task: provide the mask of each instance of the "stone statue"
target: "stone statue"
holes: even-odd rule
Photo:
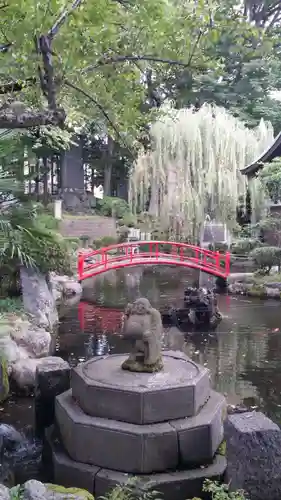
[[[198,327],[206,326],[210,328],[215,328],[220,322],[222,318],[221,314],[218,308],[216,296],[213,291],[205,288],[187,287],[184,292],[184,307],[180,308],[170,307],[165,310],[161,311],[162,319],[164,324],[176,326],[181,329],[190,328],[190,326]]]
[[[146,298],[139,298],[132,304],[128,304],[125,313],[123,329],[123,334],[124,338],[129,339],[133,342],[133,348],[128,358],[122,365],[122,369],[137,372],[146,372],[151,373],[160,371],[163,367],[161,347],[161,343],[163,328],[161,316],[158,310],[154,309]]]
[[[184,308],[190,309],[190,313],[189,317],[191,322],[195,325],[208,325],[215,328],[222,318],[220,312],[218,308],[217,301],[216,297],[213,291],[205,288],[196,288],[188,287],[184,292]]]

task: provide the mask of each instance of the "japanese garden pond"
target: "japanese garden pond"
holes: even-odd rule
[[[183,351],[195,361],[206,366],[210,369],[213,387],[218,391],[226,395],[228,403],[232,405],[241,404],[253,409],[260,409],[280,425],[281,421],[281,305],[279,301],[254,299],[224,295],[219,295],[218,302],[223,318],[217,329],[213,331],[182,332],[175,327],[164,328],[163,348]],[[83,303],[61,311],[61,321],[56,348],[57,354],[67,360],[72,366],[93,356],[115,353],[128,352],[129,347],[120,335],[122,311],[127,303],[141,296],[146,296],[155,307],[160,307],[168,304],[178,306],[183,296],[184,287],[194,282],[195,276],[187,270],[159,266],[155,268],[135,268],[110,272],[95,279],[87,280],[84,284]],[[12,398],[4,404],[1,421],[15,425],[19,430],[33,423],[33,398]]]

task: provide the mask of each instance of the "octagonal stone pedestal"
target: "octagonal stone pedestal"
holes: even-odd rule
[[[153,489],[165,494],[165,500],[185,500],[199,495],[205,477],[218,478],[223,474],[226,466],[224,457],[220,457],[216,452],[223,438],[223,422],[226,412],[226,403],[224,397],[210,389],[209,373],[207,369],[196,364],[183,354],[176,352],[163,352],[164,370],[155,374],[133,373],[122,370],[121,365],[127,356],[117,355],[95,358],[77,367],[73,372],[70,389],[56,398],[56,420],[59,440],[49,435],[48,440],[53,461],[54,480],[60,484],[86,488],[97,497],[106,493],[113,485],[126,482],[130,475],[137,475],[145,489]]]
[[[173,419],[183,418],[195,415],[208,399],[210,392],[209,371],[193,362],[181,352],[163,352],[164,369],[158,373],[134,373],[122,370],[120,367],[128,356],[116,355],[94,358],[87,362],[81,364],[73,370],[71,384],[73,397],[84,412],[91,416],[117,420],[135,424],[147,424],[163,422]]]
[[[46,441],[45,448],[48,447],[48,458],[51,457],[53,474],[52,479],[55,484],[59,484],[67,487],[76,487],[85,489],[94,495],[96,499],[103,497],[113,488],[117,485],[121,485],[126,483],[133,475],[116,471],[89,465],[74,461],[70,458],[64,450],[52,427],[46,431]],[[139,475],[137,477],[142,488],[146,491],[158,491],[160,497],[166,500],[185,500],[189,498],[201,497],[202,487],[205,479],[220,480],[224,475],[226,468],[226,460],[224,456],[216,455],[212,463],[203,467],[188,470],[184,469],[162,473]]]

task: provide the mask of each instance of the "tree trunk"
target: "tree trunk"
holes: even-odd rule
[[[113,155],[114,143],[113,139],[109,136],[108,137],[108,147],[105,160],[104,171],[104,195],[107,196],[111,196],[111,181],[113,165],[112,163],[113,161]]]

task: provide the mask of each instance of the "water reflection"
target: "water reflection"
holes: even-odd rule
[[[224,318],[215,332],[182,332],[174,327],[164,329],[163,348],[183,351],[195,361],[208,367],[211,372],[213,386],[219,391],[226,394],[230,404],[244,403],[248,406],[259,407],[279,423],[281,418],[281,363],[279,354],[281,349],[281,309],[280,302],[252,300],[240,297],[219,296],[219,306]],[[146,296],[156,308],[168,304],[178,306],[183,296],[183,289],[188,284],[194,283],[195,275],[182,270],[162,268],[153,269],[139,269],[125,272],[117,271],[110,276],[104,275],[101,279],[87,282],[84,291],[84,323],[81,327],[81,305],[79,314],[78,307],[67,312],[62,321],[57,349],[59,354],[69,361],[72,365],[96,355],[128,352],[129,347],[120,335],[122,310],[126,303],[140,296]]]

